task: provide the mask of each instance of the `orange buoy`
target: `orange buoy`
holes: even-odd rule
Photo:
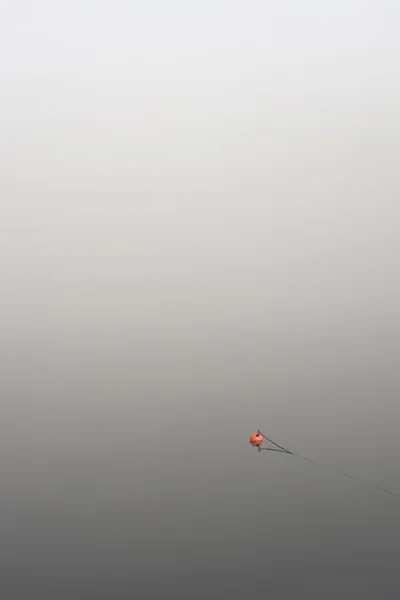
[[[262,445],[263,441],[263,436],[258,432],[256,432],[252,434],[249,439],[250,443],[253,447],[259,447]]]

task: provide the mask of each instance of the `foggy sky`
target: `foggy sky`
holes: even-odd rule
[[[399,253],[400,11],[395,0],[322,3],[314,1],[93,2],[2,2],[0,9],[0,317],[1,347],[0,460],[1,585],[5,599],[243,598],[252,595],[280,598],[399,598],[400,504],[396,499],[335,475],[330,469],[343,469],[400,493],[399,391],[400,387]],[[247,440],[257,427],[288,448],[321,461],[321,468],[285,456],[254,452]]]

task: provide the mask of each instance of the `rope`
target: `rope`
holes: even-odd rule
[[[258,430],[257,434],[258,433],[265,439],[269,442],[273,444],[277,448],[263,448],[259,447],[259,451],[264,450],[277,451],[291,455],[316,465],[320,465],[316,461],[305,457],[299,454],[293,452],[279,445],[271,439]],[[339,470],[334,470],[334,472],[343,476],[365,484],[388,494],[396,497],[400,497],[400,494],[394,492],[386,488],[377,485],[365,480]]]

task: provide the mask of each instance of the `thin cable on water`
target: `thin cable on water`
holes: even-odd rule
[[[281,450],[277,448],[264,448],[260,447],[258,448],[259,452],[264,451],[269,451],[283,453],[287,454],[288,453],[284,450]]]
[[[258,433],[265,439],[272,444],[278,448],[263,448],[259,447],[259,451],[264,450],[277,451],[291,455],[316,465],[322,464],[314,460],[303,456],[287,449],[279,445],[260,431],[258,429]],[[397,493],[373,483],[339,470],[334,470],[334,472],[348,478],[353,479],[353,480],[379,490],[388,494],[395,497],[400,497],[400,494]]]

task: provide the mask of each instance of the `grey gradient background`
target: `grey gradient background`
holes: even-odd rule
[[[399,598],[400,589],[400,501],[331,473],[340,468],[400,492],[399,147],[400,119],[400,10],[397,2],[267,0],[182,2],[2,1],[0,11],[0,276],[1,392],[0,425],[0,587],[5,600],[204,598]],[[248,444],[248,435],[259,427],[282,444],[324,463],[321,468],[281,455],[257,454]]]

